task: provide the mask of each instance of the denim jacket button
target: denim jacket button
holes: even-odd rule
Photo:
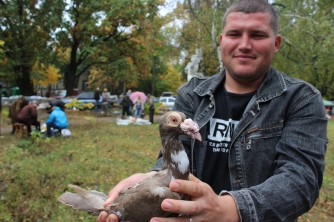
[[[214,104],[212,101],[209,106],[209,108],[211,108],[215,105]]]

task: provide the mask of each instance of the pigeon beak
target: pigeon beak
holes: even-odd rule
[[[188,135],[195,139],[200,140],[198,141],[202,141],[202,138],[200,133],[198,132],[188,132]]]
[[[185,132],[184,133],[191,137],[200,141],[202,141],[202,138],[199,132],[199,128],[198,124],[194,122],[194,121],[190,119],[185,119],[183,123],[180,124],[181,129]]]

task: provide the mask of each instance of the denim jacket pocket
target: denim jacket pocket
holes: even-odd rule
[[[247,182],[248,187],[261,183],[274,174],[275,168],[276,149],[276,145],[282,134],[283,130],[283,123],[277,123],[268,125],[255,127],[245,132],[243,136],[243,140],[240,145],[242,158],[242,163],[244,171],[244,177],[250,176],[250,178],[245,178]],[[257,172],[261,172],[260,174]]]

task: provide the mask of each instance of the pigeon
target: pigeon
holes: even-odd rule
[[[160,120],[159,129],[162,145],[161,151],[163,156],[164,162],[162,169],[157,173],[138,183],[122,190],[112,204],[104,208],[103,205],[107,197],[104,193],[93,190],[86,190],[74,185],[68,185],[77,193],[66,192],[59,197],[58,201],[73,208],[73,209],[86,211],[93,215],[97,215],[102,211],[116,214],[120,221],[143,222],[147,222],[154,217],[167,217],[176,215],[161,210],[161,204],[164,199],[174,199],[179,200],[188,198],[183,194],[174,192],[169,189],[169,185],[172,180],[178,179],[189,180],[189,160],[179,137],[181,135],[187,135],[198,140],[202,140],[199,131],[199,126],[192,119],[187,119],[184,113],[176,111],[171,111],[164,114]]]

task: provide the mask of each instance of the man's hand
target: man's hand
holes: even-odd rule
[[[152,218],[150,222],[187,222],[192,221],[188,218],[191,217],[193,221],[223,221],[236,222],[240,221],[238,212],[237,207],[233,198],[229,195],[219,196],[215,194],[211,187],[207,184],[202,182],[192,175],[189,176],[190,181],[180,180],[175,180],[170,183],[170,188],[171,190],[189,195],[190,201],[167,199],[162,202],[161,206],[164,211],[171,212],[184,215],[190,215],[188,216],[183,216],[175,218]]]
[[[141,173],[135,174],[123,180],[116,185],[113,189],[109,191],[108,196],[108,198],[104,204],[104,207],[106,207],[112,203],[116,198],[122,189],[132,186],[142,181],[157,172],[153,171],[152,172],[146,173]],[[114,214],[112,214],[108,215],[108,213],[104,211],[102,212],[101,212],[98,218],[98,222],[107,222],[105,221],[112,222],[118,222],[118,217]]]

